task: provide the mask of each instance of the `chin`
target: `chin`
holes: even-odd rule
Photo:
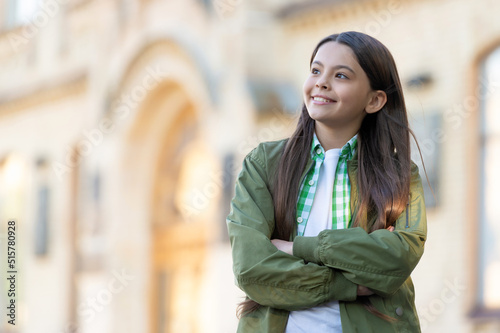
[[[329,116],[329,115],[325,113],[325,110],[316,110],[313,108],[308,108],[308,113],[309,115],[313,120],[320,121],[325,118]]]
[[[309,108],[308,111],[308,113],[311,119],[312,118],[314,120],[318,120],[318,116],[320,116],[315,112],[313,112],[309,111]]]

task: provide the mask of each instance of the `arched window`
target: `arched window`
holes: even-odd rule
[[[496,48],[484,61],[481,67],[481,87],[482,95],[480,113],[480,154],[479,211],[478,270],[477,299],[479,309],[487,312],[500,310],[500,287],[499,283],[500,271],[500,211],[499,207],[500,197],[500,75],[500,48]]]

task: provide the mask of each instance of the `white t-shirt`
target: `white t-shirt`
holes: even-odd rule
[[[304,233],[304,236],[317,236],[321,231],[332,228],[332,195],[335,175],[341,149],[330,149],[325,152],[325,157],[323,163],[320,168],[317,187],[310,213]],[[310,333],[312,327],[315,333],[342,333],[339,305],[338,301],[330,301],[330,302],[308,309],[295,311],[291,311],[288,320],[285,333]]]

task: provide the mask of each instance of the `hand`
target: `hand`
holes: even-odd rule
[[[357,288],[357,295],[360,296],[368,296],[373,294],[373,292],[371,290],[364,286],[358,285]]]
[[[279,250],[288,254],[293,255],[293,242],[286,241],[278,239],[272,239],[271,241],[274,246]]]
[[[391,232],[393,232],[395,228],[393,227],[395,226],[391,226],[386,229],[389,230]]]

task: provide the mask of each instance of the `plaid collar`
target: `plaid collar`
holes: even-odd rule
[[[346,160],[351,160],[355,153],[357,146],[357,138],[358,134],[355,134],[341,149],[340,157],[348,158]],[[315,132],[312,139],[311,153],[311,158],[315,161],[319,159],[324,160],[325,151],[318,139]]]

